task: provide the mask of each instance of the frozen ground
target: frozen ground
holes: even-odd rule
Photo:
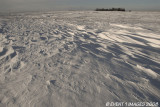
[[[22,13],[7,15],[1,15],[0,18],[0,107],[105,107],[106,102],[160,102],[160,12],[96,12],[88,11],[84,12],[70,11],[68,12],[59,12],[37,13]]]

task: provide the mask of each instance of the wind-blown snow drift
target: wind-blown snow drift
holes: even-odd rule
[[[6,15],[0,16],[0,107],[62,107],[105,107],[105,102],[159,102],[160,100],[160,30],[160,13],[156,12],[88,12],[90,11],[83,12],[79,12],[56,12],[40,13],[36,14],[34,13]]]

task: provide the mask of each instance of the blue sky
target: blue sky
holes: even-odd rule
[[[105,8],[118,7],[122,7],[127,9],[128,10],[156,10],[160,11],[160,0],[0,0],[0,11],[36,11],[41,10],[39,11],[48,10],[80,10],[89,9],[91,10],[97,8]]]

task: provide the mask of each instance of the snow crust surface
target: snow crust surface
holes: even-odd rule
[[[78,11],[60,11],[58,12],[34,13],[17,13],[9,15],[1,15],[0,18],[0,107],[105,107],[106,102],[160,102],[160,12],[108,12]]]

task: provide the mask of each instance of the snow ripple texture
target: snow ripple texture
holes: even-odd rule
[[[105,102],[160,102],[160,12],[111,12],[73,11],[64,12],[31,13],[18,13],[7,15],[0,15],[0,107],[105,107]]]

